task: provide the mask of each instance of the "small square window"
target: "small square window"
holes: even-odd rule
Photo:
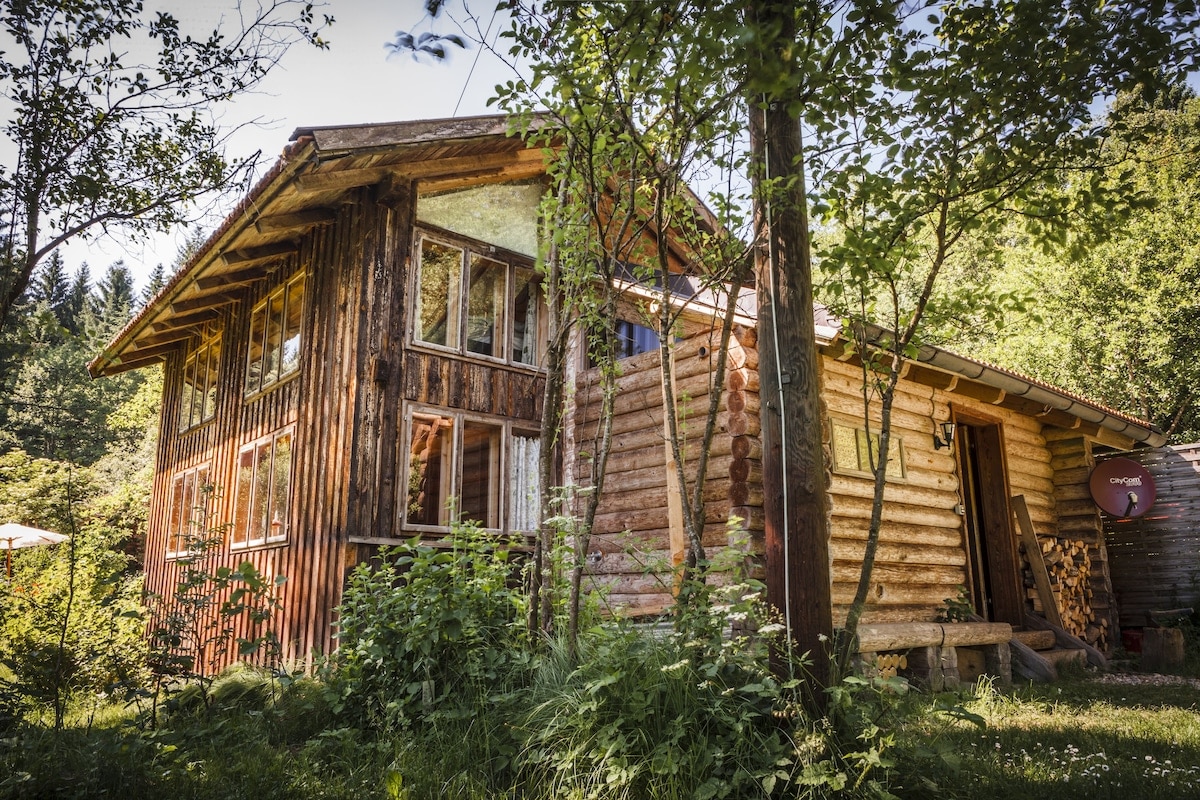
[[[871,433],[868,441],[867,429],[852,427],[835,421],[832,425],[832,446],[834,466],[835,471],[846,473],[874,474],[871,467],[872,455],[878,452],[879,442],[879,434]],[[906,468],[903,441],[899,436],[893,436],[890,443],[890,451],[886,473],[888,478],[901,479],[906,478]]]
[[[538,365],[548,332],[548,319],[539,277],[535,270],[504,259],[491,251],[485,256],[466,245],[453,245],[421,234],[419,238],[412,334],[414,342],[448,349],[460,354],[532,366]]]
[[[451,411],[413,410],[409,415],[407,493],[403,519],[407,525],[446,528],[452,522],[452,509],[457,519],[473,521],[486,529],[528,532],[537,529],[541,510],[538,489],[539,438],[534,434],[511,432],[507,422],[473,419]]]

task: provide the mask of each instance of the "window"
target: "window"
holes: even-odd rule
[[[536,529],[540,515],[537,478],[540,443],[537,435],[510,430],[507,423],[471,419],[449,411],[414,410],[409,418],[407,499],[403,519],[410,526],[447,527],[451,521],[451,505],[459,520],[471,520],[490,530],[529,531]]]
[[[420,239],[413,335],[414,341],[449,349],[460,353],[533,366],[538,365],[542,345],[547,335],[547,317],[538,276],[533,269],[422,235]]]
[[[615,323],[615,360],[620,360],[650,352],[656,352],[661,348],[657,331],[637,323],[617,319]],[[590,369],[600,363],[593,352],[590,343],[585,358],[586,367]],[[597,330],[593,334],[598,338],[601,333]]]
[[[214,418],[215,414],[221,350],[221,338],[219,333],[206,332],[198,346],[188,354],[184,364],[182,389],[180,400],[179,428],[181,432],[198,426]]]
[[[870,454],[877,453],[879,445],[879,435],[875,433],[870,434],[871,452],[868,453],[868,440],[865,428],[852,427],[835,421],[832,425],[834,470],[839,472],[872,474]],[[899,436],[893,436],[890,443],[890,452],[886,473],[889,478],[906,478],[906,471],[903,442]]]
[[[298,370],[301,339],[301,325],[304,302],[304,284],[305,274],[301,273],[273,291],[252,310],[250,325],[250,339],[245,394],[250,396],[267,390]]]
[[[289,428],[262,438],[242,448],[239,454],[237,466],[235,511],[231,542],[232,548],[244,548],[287,540],[288,531],[293,433]]]
[[[208,502],[212,494],[212,487],[209,482],[207,465],[202,465],[177,473],[172,480],[172,489],[167,528],[166,553],[168,557],[186,555],[196,540],[207,535],[208,527]]]

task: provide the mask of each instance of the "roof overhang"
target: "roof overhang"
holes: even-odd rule
[[[1166,443],[1166,436],[1154,425],[1088,399],[1010,370],[930,345],[923,345],[917,348],[916,356],[906,363],[904,377],[913,381],[1038,418],[1045,423],[1087,435],[1106,445],[1126,450],[1138,445],[1160,447]],[[824,343],[825,352],[836,358],[855,358],[852,344],[839,332]],[[885,344],[893,335],[881,326],[867,325],[866,330],[869,340]]]
[[[278,161],[237,205],[220,226],[156,296],[87,366],[92,376],[111,375],[160,361],[245,295],[244,289],[268,278],[299,251],[301,239],[316,227],[331,224],[356,190],[393,181],[414,184],[419,192],[434,192],[478,184],[534,178],[545,174],[544,151],[510,135],[507,116],[494,115],[482,117],[297,129]],[[542,126],[546,119],[538,116],[532,124]]]

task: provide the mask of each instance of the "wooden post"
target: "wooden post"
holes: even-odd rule
[[[1035,533],[1024,496],[1018,495],[1011,498],[1011,502],[1020,530],[1026,553],[1047,621],[1059,628],[1063,627],[1061,616],[1053,594],[1041,548]]]
[[[829,518],[824,463],[810,255],[799,124],[780,97],[764,104],[761,98],[751,98],[749,105],[751,151],[754,163],[757,230],[763,231],[765,240],[756,249],[755,269],[758,298],[758,333],[765,530],[764,549],[768,600],[781,614],[790,630],[794,648],[810,654],[812,675],[820,688],[829,684],[829,646],[832,640],[831,569],[829,550]],[[795,40],[793,16],[767,4],[751,3],[750,13],[762,21],[772,15],[781,26],[780,41]],[[810,699],[817,707],[824,708],[824,693],[818,689]],[[777,670],[787,666],[776,661]]]

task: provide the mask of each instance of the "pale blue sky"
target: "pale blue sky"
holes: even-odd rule
[[[268,76],[261,92],[223,108],[220,120],[231,128],[242,126],[232,137],[228,154],[241,157],[261,150],[260,171],[268,170],[296,128],[301,127],[478,115],[492,111],[486,104],[495,84],[514,77],[509,66],[472,45],[469,51],[453,51],[444,63],[418,62],[408,55],[389,55],[385,46],[397,29],[428,30],[433,23],[444,32],[454,30],[451,20],[426,21],[421,0],[329,0],[325,9],[337,22],[324,33],[331,46],[325,51],[297,44]],[[82,261],[88,261],[94,280],[114,261],[123,258],[140,286],[156,263],[172,264],[184,236],[182,231],[141,243],[103,239],[73,243],[62,251],[70,272]],[[166,8],[178,17],[185,29],[204,31],[236,0],[147,0],[147,9]],[[495,3],[475,1],[474,5],[486,10],[485,27]],[[220,206],[226,210],[241,198],[228,196]],[[494,40],[502,21],[496,20],[489,38]]]

